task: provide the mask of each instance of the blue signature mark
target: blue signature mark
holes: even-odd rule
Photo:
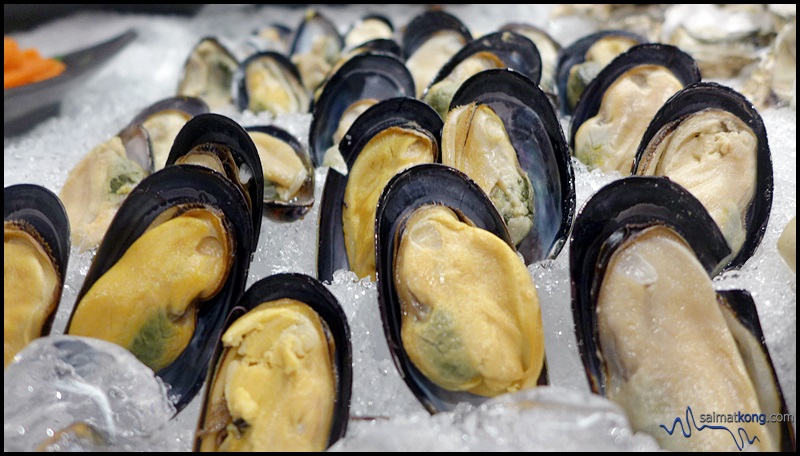
[[[725,426],[717,426],[705,425],[698,427],[691,407],[687,407],[685,420],[688,431],[685,427],[681,417],[676,418],[670,431],[665,425],[660,425],[671,437],[675,432],[679,424],[682,433],[685,438],[690,438],[694,429],[699,432],[703,431],[707,429],[714,430],[722,430],[728,432],[733,439],[739,451],[743,451],[745,444],[753,445],[756,441],[760,442],[760,440],[756,435],[751,439],[745,429],[740,427],[737,434]]]

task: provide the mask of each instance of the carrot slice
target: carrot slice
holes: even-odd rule
[[[66,68],[65,64],[55,59],[47,58],[42,57],[38,50],[32,48],[20,50],[17,43],[12,39],[8,37],[4,37],[4,89],[6,89],[44,80],[60,75]]]

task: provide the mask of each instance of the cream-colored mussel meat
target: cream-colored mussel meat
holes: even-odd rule
[[[138,164],[127,157],[125,147],[122,140],[118,135],[110,140],[98,146],[88,154],[71,170],[59,195],[67,212],[71,227],[71,238],[74,245],[83,250],[95,248],[99,245],[120,205],[137,184],[146,176],[145,170]]]
[[[335,398],[335,374],[332,362],[332,354],[335,349],[328,339],[320,318],[307,304],[291,299],[281,299],[261,304],[235,321],[222,337],[225,350],[212,384],[200,444],[200,451],[324,451],[327,445],[332,421]]]
[[[585,61],[570,68],[567,84],[567,98],[569,106],[574,109],[578,102],[586,87],[612,60],[632,47],[639,44],[637,40],[624,36],[607,36],[598,40],[589,48],[585,54]]]
[[[711,280],[685,241],[672,230],[664,227],[650,227],[633,236],[613,253],[600,289],[597,306],[599,342],[606,370],[605,388],[607,396],[626,410],[635,430],[653,435],[664,449],[675,451],[736,451],[736,443],[728,432],[693,432],[691,438],[685,438],[680,431],[671,436],[660,426],[671,427],[676,418],[685,417],[689,406],[696,415],[707,413],[763,413],[757,394],[736,343],[718,303]],[[764,450],[774,449],[778,441],[759,424],[736,423],[750,438],[759,437],[752,447]]]
[[[305,182],[309,177],[309,173],[302,161],[295,151],[290,145],[279,139],[264,133],[254,131],[249,133],[257,149],[261,161],[265,184],[264,199],[278,199],[282,201],[290,201],[296,196]]]
[[[413,77],[415,84],[417,98],[421,98],[424,91],[443,65],[449,61],[466,43],[465,39],[459,32],[447,30],[443,30],[433,35],[410,56],[406,62],[406,65]]]
[[[428,93],[424,96],[423,100],[436,110],[443,119],[447,116],[453,96],[465,81],[479,72],[491,69],[506,68],[506,66],[501,59],[491,52],[483,51],[475,54],[461,61],[446,77],[430,87]]]
[[[521,169],[516,152],[509,138],[502,120],[488,105],[473,104],[456,108],[448,115],[443,131],[442,144],[442,163],[459,169],[473,179],[490,198],[497,208],[506,223],[513,242],[518,245],[528,234],[533,226],[533,187],[526,173]]]
[[[796,272],[796,215],[785,227],[778,241],[777,247],[780,254],[783,259],[793,272]]]
[[[624,176],[630,174],[636,152],[642,137],[656,113],[669,98],[684,87],[671,71],[663,67],[655,65],[641,65],[631,69],[617,79],[605,92],[599,111],[596,116],[584,122],[577,130],[574,141],[575,156],[591,168],[598,168],[606,172],[617,171]]]
[[[234,241],[221,214],[210,208],[191,208],[178,215],[168,211],[131,245],[118,261],[97,280],[78,303],[67,331],[70,335],[92,337],[115,343],[129,350],[147,366],[157,371],[171,364],[183,351],[194,334],[198,306],[218,293],[225,283],[232,264]]]
[[[377,204],[383,190],[390,179],[400,172],[412,166],[424,163],[434,163],[438,154],[438,149],[435,141],[428,133],[408,127],[396,126],[384,130],[374,136],[360,152],[351,169],[345,191],[342,215],[344,238],[350,269],[356,273],[359,278],[375,278],[375,220]]]
[[[395,286],[401,304],[402,316],[401,336],[406,353],[415,366],[429,379],[441,387],[453,391],[464,391],[483,396],[495,396],[536,386],[544,364],[544,338],[538,296],[531,277],[523,263],[512,248],[495,235],[464,222],[450,208],[431,204],[416,210],[409,218],[402,232],[395,260]]]
[[[154,168],[156,171],[164,168],[168,159],[174,141],[180,131],[190,119],[191,116],[184,112],[177,110],[165,110],[147,118],[141,125],[147,130],[152,145]]]
[[[636,174],[666,176],[683,186],[702,202],[722,231],[732,250],[738,251],[743,244],[747,234],[745,222],[747,209],[754,197],[756,182],[756,152],[758,141],[753,131],[736,115],[720,109],[707,109],[692,114],[675,125],[666,125],[654,137],[644,155],[645,159]]]
[[[61,284],[59,276],[52,259],[40,240],[31,234],[32,228],[13,222],[4,222],[4,368],[10,364],[16,354],[36,338],[41,336],[45,324],[57,305],[56,301]]]
[[[326,150],[323,159],[323,166],[328,166],[333,168],[344,175],[348,174],[347,166],[340,152],[339,145],[349,129],[358,117],[371,107],[378,103],[378,99],[369,98],[356,101],[347,108],[346,108],[341,117],[337,128],[332,137],[332,146]]]
[[[310,97],[307,91],[296,78],[274,58],[256,58],[247,64],[245,70],[245,82],[248,95],[248,109],[255,113],[267,111],[276,116],[291,113],[302,113],[307,111],[309,105]]]

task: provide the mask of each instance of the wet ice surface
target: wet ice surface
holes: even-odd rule
[[[353,333],[354,384],[349,438],[336,449],[403,448],[416,438],[420,449],[439,448],[457,450],[560,448],[574,444],[576,449],[643,449],[649,444],[646,438],[632,437],[628,425],[599,398],[586,399],[588,388],[576,345],[572,313],[567,244],[557,259],[529,266],[539,294],[545,328],[548,368],[552,390],[533,393],[537,401],[549,405],[522,411],[496,404],[430,417],[411,394],[391,361],[380,321],[375,284],[356,280],[354,275],[341,271],[328,287],[341,302]],[[16,36],[22,46],[37,46],[45,55],[63,52],[99,41],[133,26],[140,36],[93,77],[66,96],[60,116],[47,120],[24,135],[4,139],[4,187],[19,183],[37,183],[59,193],[71,168],[93,147],[114,135],[142,108],[174,94],[184,60],[201,36],[215,34],[237,43],[258,25],[281,18],[290,27],[299,23],[303,9],[241,6],[208,6],[195,19],[86,12]],[[766,337],[791,415],[796,412],[796,279],[777,254],[776,244],[782,228],[796,212],[796,112],[788,108],[771,108],[761,112],[769,133],[775,179],[775,194],[769,226],[759,249],[740,271],[730,272],[715,280],[716,289],[745,288],[754,295]],[[263,277],[283,271],[316,275],[316,234],[322,188],[328,169],[316,171],[316,204],[304,219],[290,224],[263,220],[260,242],[249,273],[248,286]],[[549,23],[546,6],[526,5],[466,5],[447,8],[466,23],[476,36],[511,21],[526,21],[550,31],[564,45],[592,30],[576,18]],[[153,439],[163,448],[190,451],[204,391]],[[92,259],[92,253],[73,250],[61,303],[52,334],[62,334]],[[219,111],[244,125],[273,124],[285,128],[307,145],[310,114],[273,118],[268,114],[239,113],[231,109]],[[574,159],[578,211],[599,188],[621,176],[590,171]],[[420,5],[382,5],[380,11],[402,26],[423,9]],[[364,12],[363,8],[321,7],[343,29]],[[529,432],[521,423],[538,427],[550,424],[542,435]],[[582,438],[577,429],[590,429],[592,438]],[[18,425],[18,421],[5,419],[5,427]],[[570,119],[562,119],[563,130],[568,131]],[[576,406],[589,401],[592,408]]]
[[[160,430],[175,413],[165,385],[127,350],[105,341],[69,336],[55,336],[36,340],[22,351],[4,373],[4,451],[34,451],[47,440],[51,449],[57,451],[106,448],[110,450],[125,451],[141,449],[144,442],[152,442]],[[58,436],[59,432],[77,423],[83,423],[93,428],[89,438],[78,439]]]

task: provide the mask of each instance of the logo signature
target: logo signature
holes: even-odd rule
[[[743,451],[746,445],[753,445],[756,441],[761,442],[757,436],[750,437],[744,428],[741,427],[735,432],[725,426],[703,424],[702,426],[698,426],[691,407],[686,407],[685,424],[681,417],[676,418],[672,425],[671,429],[664,425],[660,425],[671,437],[675,432],[679,425],[681,432],[685,438],[691,438],[693,431],[701,432],[707,430],[723,431],[728,433],[734,441],[739,451]]]

